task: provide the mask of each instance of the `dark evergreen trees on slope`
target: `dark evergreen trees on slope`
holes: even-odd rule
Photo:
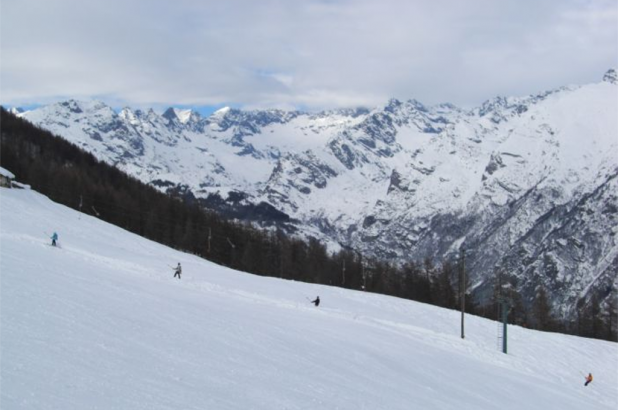
[[[403,283],[404,289],[404,297],[422,302],[428,303],[432,303],[431,287],[431,283],[427,275],[419,265],[419,264],[413,261],[410,261],[403,266],[403,275],[404,279]]]
[[[589,337],[596,338],[602,338],[607,336],[607,330],[606,328],[611,326],[611,320],[607,326],[605,326],[602,320],[602,313],[598,297],[594,294],[590,300],[581,299],[578,305],[578,334]]]
[[[555,330],[555,326],[545,288],[541,285],[538,289],[533,305],[533,315],[534,325],[536,329],[540,330],[551,331]]]
[[[435,291],[439,305],[451,309],[456,308],[456,299],[455,292],[453,288],[453,284],[455,273],[456,272],[452,264],[447,261],[442,266],[439,272]]]
[[[607,322],[605,339],[613,341],[618,343],[618,296],[615,292],[613,297],[609,298],[609,301],[606,306],[606,314]]]

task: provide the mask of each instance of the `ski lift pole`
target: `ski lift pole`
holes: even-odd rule
[[[461,312],[461,338],[464,339],[465,337],[464,327],[465,307],[465,297],[466,289],[465,282],[466,284],[465,267],[465,248],[463,245],[461,248],[461,261],[460,284],[460,290]]]
[[[507,300],[503,298],[500,302],[502,307],[502,311],[503,333],[503,353],[507,355],[507,332],[508,312],[509,304]]]

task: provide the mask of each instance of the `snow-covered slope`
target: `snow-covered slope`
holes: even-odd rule
[[[615,185],[618,174],[618,96],[615,71],[610,69],[599,83],[566,87],[527,97],[497,97],[468,112],[448,104],[428,107],[415,100],[393,101],[372,110],[344,110],[313,114],[272,110],[247,112],[226,107],[203,119],[195,112],[170,108],[162,115],[127,108],[118,113],[101,103],[69,101],[24,112],[23,117],[72,141],[106,161],[157,187],[198,198],[206,206],[241,207],[231,215],[241,217],[243,209],[260,204],[268,208],[274,221],[295,226],[295,232],[316,237],[335,247],[342,244],[381,258],[397,261],[430,258],[440,261],[456,256],[462,247],[468,250],[468,267],[481,303],[491,287],[491,277],[500,270],[517,279],[526,306],[533,300],[540,284],[545,286],[554,305],[554,314],[573,319],[578,301],[588,302],[594,293],[603,301],[618,289],[618,242],[618,211]]]
[[[499,352],[496,345],[497,323],[471,316],[466,317],[466,339],[460,339],[458,312],[385,296],[256,276],[233,271],[149,241],[54,203],[33,191],[0,189],[1,361],[0,408],[5,409],[315,409],[513,409],[615,409],[618,405],[618,344],[509,327],[509,355]],[[44,232],[59,231],[62,248],[52,248]],[[183,264],[183,280],[174,279],[170,265]],[[585,388],[583,374],[591,371],[596,380]],[[319,294],[323,302],[317,309],[307,301]]]

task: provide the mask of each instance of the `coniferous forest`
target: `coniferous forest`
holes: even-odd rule
[[[196,201],[188,202],[173,193],[163,193],[127,175],[63,139],[36,127],[1,108],[0,130],[1,134],[0,165],[15,174],[16,180],[29,185],[54,201],[96,217],[147,238],[177,249],[192,253],[222,265],[254,274],[329,285],[390,295],[436,305],[451,309],[459,309],[460,303],[462,266],[458,260],[437,262],[432,260],[410,261],[401,266],[367,258],[355,251],[346,249],[332,254],[318,240],[301,241],[275,229],[258,229],[250,224],[227,220],[216,213],[200,207]],[[496,272],[493,301],[485,306],[476,306],[468,290],[470,285],[464,281],[466,312],[495,319],[499,317],[499,300],[506,298],[510,301],[509,323],[550,331],[557,331],[618,342],[617,310],[616,301],[602,312],[597,301],[579,306],[577,321],[564,323],[552,317],[549,302],[542,288],[531,309],[525,309],[520,297],[514,291],[513,279]]]

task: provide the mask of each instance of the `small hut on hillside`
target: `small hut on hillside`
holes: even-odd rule
[[[12,183],[15,177],[16,176],[9,171],[4,168],[0,167],[0,186],[3,187],[11,188],[12,187]]]

